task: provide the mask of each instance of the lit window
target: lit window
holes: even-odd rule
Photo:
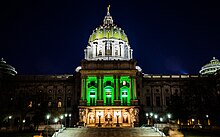
[[[52,104],[50,100],[48,103],[48,107],[51,107]]]
[[[126,81],[124,81],[122,83],[124,87],[126,85]]]
[[[30,101],[28,107],[30,107],[31,109],[32,105],[32,101]]]
[[[106,92],[106,96],[109,97],[111,97],[112,93],[111,95],[111,92]]]
[[[62,105],[61,101],[58,101],[58,107],[59,109]]]

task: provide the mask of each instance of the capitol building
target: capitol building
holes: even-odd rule
[[[116,25],[110,13],[110,7],[108,7],[106,16],[105,16],[101,25],[95,28],[90,36],[84,50],[84,59],[81,60],[81,65],[77,67],[72,74],[56,75],[21,75],[17,74],[16,69],[2,58],[0,61],[0,90],[1,94],[0,99],[2,123],[12,123],[9,125],[17,126],[22,124],[25,126],[32,124],[38,124],[45,122],[53,123],[52,118],[59,117],[59,122],[68,127],[72,127],[79,124],[89,127],[136,127],[146,123],[150,125],[156,122],[166,122],[170,121],[184,125],[201,124],[206,125],[217,124],[218,106],[220,102],[220,67],[220,61],[214,57],[209,63],[201,67],[197,75],[184,74],[168,75],[162,75],[148,74],[142,71],[141,66],[137,66],[137,62],[133,57],[133,52],[132,45],[130,45],[128,37],[123,29]],[[50,114],[50,119],[45,118],[46,114]],[[40,122],[35,122],[37,118]],[[170,114],[168,118],[166,114]]]

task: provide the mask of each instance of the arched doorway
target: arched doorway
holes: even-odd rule
[[[124,112],[122,116],[122,125],[128,127],[126,126],[130,126],[130,114],[128,112]]]
[[[95,117],[94,113],[89,113],[88,118],[88,123],[89,125],[94,124],[95,124]]]

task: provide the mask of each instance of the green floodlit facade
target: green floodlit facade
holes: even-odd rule
[[[103,21],[103,25],[100,25],[100,27],[96,28],[90,36],[86,49],[84,50],[85,54],[85,58],[81,61],[81,65],[78,70],[81,76],[81,92],[79,110],[79,120],[87,126],[90,127],[131,127],[135,126],[139,124],[139,112],[138,101],[136,95],[136,82],[138,70],[136,65],[136,61],[132,58],[132,50],[128,42],[127,36],[121,28],[114,24],[108,8],[107,13]]]
[[[130,76],[121,76],[120,79],[116,78],[115,77],[115,80],[113,76],[104,76],[103,79],[103,83],[101,80],[94,76],[88,76],[88,78],[83,80],[83,82],[85,86],[82,90],[85,89],[85,90],[82,95],[81,100],[86,100],[86,105],[89,106],[96,106],[97,104],[97,100],[103,100],[104,102],[104,106],[110,106],[115,105],[114,101],[116,100],[120,100],[121,104],[119,105],[130,105],[131,102],[130,101],[131,98],[135,98],[134,96],[134,92],[130,92],[133,91],[134,91],[134,85],[131,85],[130,81],[133,81],[134,83],[134,79],[129,77]]]

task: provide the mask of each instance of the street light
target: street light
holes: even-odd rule
[[[62,129],[62,125],[63,115],[60,116],[61,122],[61,127]]]
[[[56,130],[57,126],[58,118],[56,118],[54,119],[55,125],[55,137],[57,136],[56,132],[57,128]]]
[[[22,122],[23,124],[25,130],[25,124],[26,120],[24,118]]]
[[[12,116],[11,115],[9,116],[8,117],[9,128],[11,128],[11,122]]]
[[[150,121],[152,127],[153,125],[153,117],[154,113],[150,112]]]
[[[54,119],[55,125],[55,132],[57,130],[57,126],[58,118],[56,118]]]
[[[50,118],[50,114],[49,113],[46,117],[47,121],[47,125],[48,127],[48,122]]]
[[[149,125],[149,113],[146,113],[147,125]]]
[[[69,114],[69,128],[71,125],[71,118],[72,114]]]
[[[211,123],[210,122],[209,115],[206,115],[207,120],[207,124],[209,127]]]
[[[158,115],[156,114],[154,115],[155,121],[155,126],[157,132],[157,121]]]
[[[118,118],[119,116],[120,115],[118,111],[116,112],[117,122],[116,127],[120,127],[119,126]]]
[[[169,113],[167,114],[168,120],[168,122],[170,122],[171,116],[171,114]]]
[[[67,126],[66,123],[68,114],[67,113],[63,116],[65,116],[65,128]]]
[[[46,117],[47,121],[47,129],[46,127],[47,131],[47,137],[48,137],[48,122],[50,118],[50,114],[49,113]]]
[[[194,123],[195,119],[193,117],[192,120],[192,126]]]
[[[102,116],[101,111],[99,111],[98,114],[99,120],[98,127],[101,127],[100,118],[101,120],[101,114]]]

